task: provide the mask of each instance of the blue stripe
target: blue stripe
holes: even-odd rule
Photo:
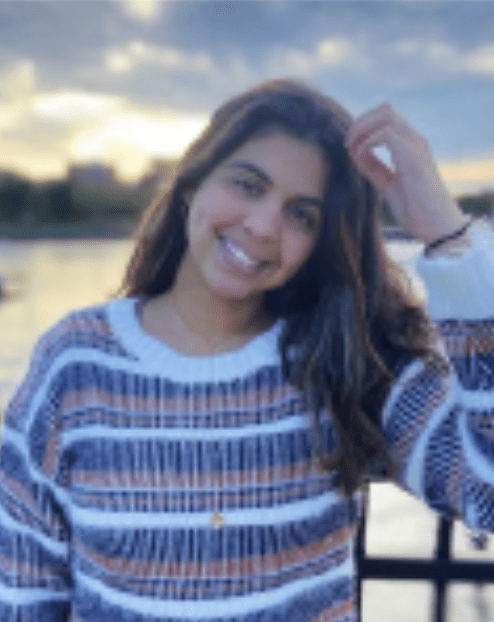
[[[132,395],[136,396],[151,395],[157,399],[168,398],[178,398],[188,400],[194,398],[209,398],[213,396],[222,396],[229,400],[250,394],[257,394],[264,389],[271,391],[282,388],[286,385],[286,379],[283,374],[281,366],[266,366],[244,378],[236,379],[230,382],[219,381],[215,383],[191,383],[175,382],[155,376],[147,376],[113,369],[103,362],[99,363],[77,361],[64,367],[64,374],[67,379],[67,391],[80,391],[98,388],[105,390],[117,395]],[[70,347],[80,347],[86,345],[76,338],[71,342]]]
[[[448,516],[453,517],[453,510],[447,492],[448,488],[452,462],[461,450],[461,442],[458,430],[457,413],[451,412],[441,423],[430,438],[426,453],[424,468],[424,484],[423,488],[428,502],[432,507]]]
[[[66,602],[48,601],[33,605],[13,606],[10,604],[0,602],[0,622],[12,622],[16,621],[29,622],[37,622],[54,621],[61,622],[69,619],[71,606]]]
[[[220,470],[224,472],[245,471],[288,465],[301,461],[307,461],[311,456],[311,433],[307,429],[271,436],[254,436],[248,438],[198,442],[155,439],[156,440],[131,440],[93,439],[73,442],[66,451],[72,470],[99,471],[103,473],[112,472],[131,472],[152,471],[156,473],[185,474],[200,474]],[[329,432],[324,437],[329,438]]]

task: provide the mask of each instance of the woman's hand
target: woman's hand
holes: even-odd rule
[[[415,237],[427,243],[457,230],[468,220],[456,202],[443,185],[426,141],[388,104],[384,104],[358,117],[349,131],[346,142],[347,148],[359,172],[383,193],[396,221]],[[391,155],[392,166],[387,165],[374,154],[374,148],[385,146]]]

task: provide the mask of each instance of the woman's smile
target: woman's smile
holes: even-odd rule
[[[228,237],[223,235],[219,235],[218,240],[220,249],[226,262],[232,266],[232,269],[237,269],[246,274],[247,275],[251,274],[254,275],[261,269],[269,265],[269,261],[254,257],[244,250],[237,244]]]

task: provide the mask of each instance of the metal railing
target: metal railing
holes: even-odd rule
[[[366,622],[362,617],[362,580],[406,580],[429,581],[434,587],[434,598],[430,622],[447,622],[446,592],[448,584],[452,582],[461,582],[475,584],[494,583],[494,562],[474,561],[466,561],[453,558],[452,549],[453,522],[445,518],[438,518],[435,551],[434,557],[430,559],[383,557],[367,556],[366,551],[365,534],[366,526],[365,515],[359,530],[356,552],[358,567],[358,574],[357,595],[361,622]],[[479,533],[477,537],[477,549],[485,548],[487,541],[487,536]]]

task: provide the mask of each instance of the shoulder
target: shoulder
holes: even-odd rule
[[[45,364],[52,360],[69,351],[90,351],[94,354],[119,354],[125,356],[126,352],[115,333],[112,326],[111,317],[112,308],[121,306],[125,304],[129,305],[129,300],[122,300],[116,299],[109,302],[82,308],[72,311],[60,319],[48,330],[42,335],[35,347],[33,359],[43,357]]]
[[[113,332],[109,316],[111,308],[117,301],[107,303],[72,311],[58,321],[44,333],[35,345],[23,379],[10,400],[6,413],[6,421],[14,428],[19,428],[33,410],[38,409],[48,414],[49,409],[46,405],[40,408],[47,398],[52,406],[61,395],[69,378],[76,368],[97,363],[104,363],[130,357]]]

